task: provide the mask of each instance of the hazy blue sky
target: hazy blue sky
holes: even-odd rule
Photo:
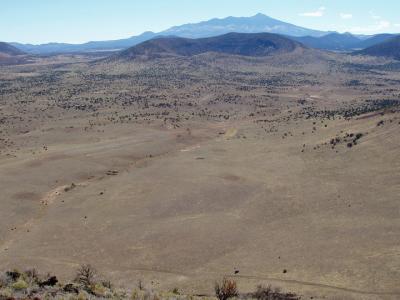
[[[355,33],[369,34],[383,32],[400,32],[400,0],[274,0],[122,0],[0,0],[0,41],[40,43],[49,42],[66,42],[79,43],[91,40],[101,40],[123,38],[139,34],[145,31],[160,31],[175,25],[206,20],[216,17],[237,16],[250,16],[260,12],[275,18],[309,28],[324,30],[349,31]]]

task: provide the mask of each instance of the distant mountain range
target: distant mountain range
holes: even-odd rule
[[[277,20],[263,14],[258,14],[251,17],[229,17],[222,19],[212,19],[208,21],[193,24],[189,24],[173,27],[160,33],[163,35],[176,36],[190,38],[197,38],[217,36],[232,32],[245,33],[259,33],[264,32],[292,36],[312,36],[319,37],[327,34],[327,32],[309,29]]]
[[[365,37],[361,38],[350,33],[344,33],[342,34],[334,32],[321,37],[303,36],[305,37],[289,37],[309,47],[320,49],[336,51],[351,51],[353,50],[362,49],[378,44],[396,36],[393,34],[380,34],[370,37]]]
[[[352,54],[361,55],[380,56],[400,60],[400,36],[384,34],[362,39],[348,33],[344,34],[333,33],[320,37],[286,37],[282,35],[267,33],[229,33],[220,36],[196,39],[171,36],[162,36],[150,39],[139,44],[117,52],[117,53],[108,57],[107,60],[127,60],[139,58],[149,59],[172,56],[192,56],[208,52],[212,52],[246,56],[264,56],[276,54],[288,53],[298,49],[316,48],[323,49],[329,48],[333,50],[343,51],[347,49],[372,45],[362,50],[351,51]],[[25,63],[34,57],[7,43],[0,42],[0,65]]]
[[[340,51],[346,51],[357,47],[362,41],[355,36],[349,33],[342,34],[336,33],[331,33],[321,37],[304,36],[306,37],[290,37],[293,39],[304,44],[305,45],[313,48],[329,50]]]
[[[230,33],[215,37],[192,39],[176,37],[161,37],[147,41],[123,51],[113,57],[118,59],[153,58],[157,58],[169,56],[191,56],[209,52],[223,53],[227,54],[257,57],[291,52],[298,48],[305,48],[302,44],[280,35],[267,33]]]
[[[105,41],[94,41],[81,44],[54,43],[50,43],[37,45],[30,44],[10,43],[12,45],[20,49],[21,50],[31,54],[43,54],[66,53],[83,52],[106,51],[119,50],[128,48],[138,44],[156,37],[157,34],[150,32],[146,32],[138,36],[135,36],[125,39]]]
[[[400,35],[395,37],[378,44],[374,45],[363,50],[355,53],[356,54],[368,55],[382,57],[393,58],[399,60],[400,60]]]
[[[38,45],[15,43],[10,43],[14,46],[26,52],[33,54],[43,54],[73,52],[102,51],[121,49],[125,49],[159,36],[174,36],[188,38],[200,38],[217,36],[232,32],[243,33],[259,33],[264,32],[273,33],[290,36],[307,36],[320,37],[329,33],[327,32],[309,29],[301,27],[277,20],[262,14],[258,14],[251,17],[229,17],[222,19],[212,19],[208,21],[192,24],[188,24],[174,27],[158,33],[150,32],[146,32],[141,35],[119,40],[91,42],[80,44],[51,43]]]
[[[389,40],[396,36],[392,34],[380,34],[372,36],[359,36],[348,33],[327,32],[309,29],[301,27],[274,19],[262,14],[258,14],[251,17],[229,17],[222,19],[212,19],[208,21],[192,24],[188,24],[174,27],[158,33],[148,32],[125,39],[106,41],[95,41],[82,44],[51,43],[38,45],[11,43],[11,45],[26,53],[44,55],[56,53],[68,53],[123,50],[158,37],[177,37],[194,39],[218,36],[233,32],[240,33],[270,33],[279,34],[313,48],[335,51],[348,51],[361,50]]]

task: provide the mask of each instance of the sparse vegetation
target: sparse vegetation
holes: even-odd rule
[[[83,265],[79,267],[74,283],[66,283],[54,282],[57,277],[49,274],[45,276],[39,274],[34,270],[28,270],[24,272],[14,271],[4,273],[0,275],[0,300],[33,299],[80,299],[84,300],[93,299],[120,299],[143,300],[156,300],[171,299],[188,300],[196,299],[203,300],[210,299],[227,300],[231,298],[266,300],[297,300],[301,298],[292,293],[284,293],[278,288],[272,289],[269,285],[268,287],[258,286],[255,292],[241,294],[238,290],[236,281],[224,278],[222,281],[215,284],[215,297],[204,295],[193,295],[181,293],[177,287],[168,292],[158,291],[151,289],[146,289],[141,282],[137,288],[130,289],[114,288],[110,281],[101,281],[97,280],[98,274],[91,265]]]

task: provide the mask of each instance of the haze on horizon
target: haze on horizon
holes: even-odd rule
[[[400,20],[397,13],[400,9],[400,3],[395,0],[387,0],[384,5],[371,0],[361,1],[347,1],[343,0],[333,1],[322,0],[312,1],[304,1],[300,4],[295,0],[288,0],[283,6],[281,1],[253,0],[234,4],[228,0],[221,0],[216,3],[210,0],[198,1],[171,0],[167,2],[159,0],[140,1],[118,0],[114,1],[106,0],[88,0],[83,2],[76,0],[62,0],[58,1],[44,0],[20,1],[4,0],[0,13],[0,41],[38,44],[51,42],[82,43],[89,41],[119,39],[141,34],[146,31],[159,32],[173,26],[204,21],[214,18],[224,18],[230,16],[251,16],[258,13],[262,13],[276,19],[311,29],[328,31],[349,32],[356,34],[400,33]]]

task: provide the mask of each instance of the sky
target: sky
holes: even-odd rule
[[[229,16],[250,16],[261,13],[277,19],[308,28],[328,31],[349,32],[360,34],[372,34],[385,32],[400,33],[400,0],[246,0],[94,0],[0,0],[0,41],[30,43],[34,44],[52,42],[80,43],[96,40],[109,40],[129,37],[148,31],[158,32],[173,26],[204,21],[213,18],[221,18]]]

